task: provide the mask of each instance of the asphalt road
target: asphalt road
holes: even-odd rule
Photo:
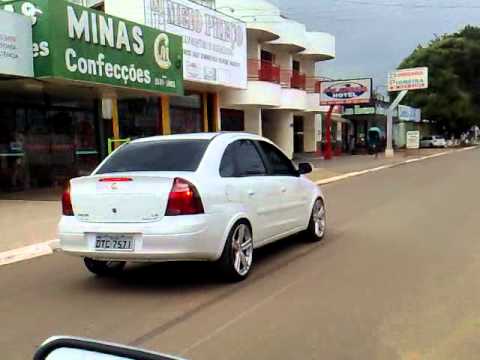
[[[473,150],[398,167],[325,186],[329,215],[329,233],[324,243],[311,245],[293,237],[257,252],[255,269],[248,280],[239,284],[225,284],[218,281],[210,266],[203,264],[163,264],[130,266],[121,277],[114,279],[95,278],[84,271],[79,260],[58,254],[0,268],[0,359],[30,359],[35,348],[44,338],[57,334],[68,334],[118,342],[197,359],[478,359],[480,352],[480,194],[480,150]]]

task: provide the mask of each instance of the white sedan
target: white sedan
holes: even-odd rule
[[[432,135],[434,136],[429,136],[421,138],[420,146],[423,148],[429,148],[438,147],[443,148],[447,147],[447,143],[444,137],[436,135]]]
[[[120,272],[127,261],[137,262],[150,261],[216,261],[225,275],[231,280],[243,280],[249,273],[252,266],[254,249],[300,232],[311,241],[319,241],[324,237],[326,229],[325,199],[320,188],[303,175],[312,171],[310,164],[302,163],[297,169],[282,151],[270,141],[259,136],[242,133],[203,133],[197,134],[162,136],[140,139],[120,147],[104,160],[90,176],[72,179],[62,198],[63,213],[59,225],[59,236],[62,250],[66,253],[84,258],[85,266],[96,275],[110,275]]]

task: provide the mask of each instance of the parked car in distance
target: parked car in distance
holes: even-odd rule
[[[443,147],[443,148],[447,147],[447,143],[444,137],[442,136],[435,135],[431,136],[427,136],[422,138],[420,144],[421,148],[433,148],[437,147],[438,148]]]
[[[313,171],[309,163],[299,164],[298,169],[278,147],[263,137],[242,133],[204,133],[153,137],[136,140],[120,147],[104,160],[90,176],[72,179],[62,197],[63,214],[59,224],[59,236],[61,248],[65,253],[82,257],[88,270],[98,275],[108,275],[121,272],[126,262],[161,261],[216,261],[224,274],[231,280],[242,280],[248,275],[252,266],[254,249],[302,231],[310,241],[319,241],[324,237],[326,229],[326,216],[325,199],[321,189],[303,174]]]

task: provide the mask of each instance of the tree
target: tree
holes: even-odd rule
[[[404,103],[421,108],[424,118],[436,121],[440,129],[456,135],[466,130],[475,124],[480,125],[480,27],[468,26],[459,32],[438,36],[425,47],[419,46],[400,64],[399,69],[425,66],[429,67],[429,89],[409,92]]]

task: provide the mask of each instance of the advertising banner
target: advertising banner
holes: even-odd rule
[[[0,10],[0,74],[27,77],[33,77],[32,37],[31,22],[29,18],[10,12]]]
[[[399,116],[399,120],[413,122],[420,122],[421,120],[421,109],[414,108],[407,106],[403,105],[399,105],[398,108]]]
[[[358,79],[334,81],[322,81],[320,87],[320,105],[343,105],[369,103],[371,101],[372,89],[372,78],[366,78],[364,79]]]
[[[33,52],[35,76],[41,78],[56,78],[152,91],[183,95],[182,53],[183,54],[181,37],[121,19],[61,0],[33,0],[29,2],[19,2],[13,4],[15,11],[31,16],[33,29]]]
[[[239,20],[221,13],[205,6],[186,0],[105,0],[105,8],[108,13],[148,25],[157,29],[183,36],[184,60],[184,76],[185,80],[242,89],[247,89],[247,50],[246,25]]]
[[[421,67],[419,68],[415,68],[398,70],[393,72],[389,73],[388,78],[388,91],[416,90],[428,88],[428,67]]]

